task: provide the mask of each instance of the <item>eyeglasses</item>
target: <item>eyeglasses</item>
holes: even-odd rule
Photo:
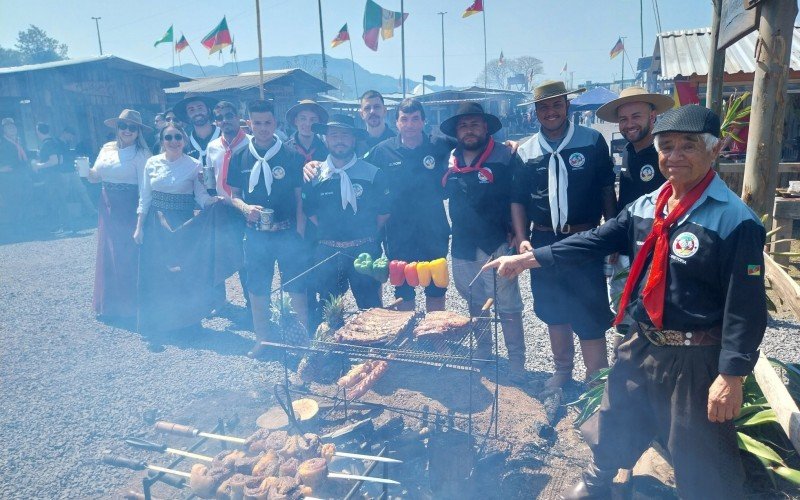
[[[164,118],[165,121],[170,122],[174,121],[177,119],[173,116],[168,116]]]
[[[119,122],[117,125],[118,130],[123,131],[128,130],[132,132],[138,132],[139,128],[137,125],[129,124],[128,124],[124,122]]]
[[[167,134],[163,136],[163,140],[167,142],[169,142],[173,140],[176,141],[182,141],[183,139],[183,135],[178,133],[173,135],[171,134]]]
[[[216,115],[215,118],[216,121],[231,120],[235,119],[236,115],[235,114],[231,112],[226,112],[228,113]]]

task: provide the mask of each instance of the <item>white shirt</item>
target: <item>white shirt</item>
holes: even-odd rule
[[[216,191],[221,196],[227,196],[222,185],[223,180],[220,174],[222,169],[225,153],[225,147],[222,142],[223,137],[221,136],[209,142],[206,151],[207,164],[213,165],[216,182]],[[233,155],[245,148],[247,148],[252,137],[245,134],[245,138],[235,146],[232,153]]]
[[[145,164],[140,191],[139,204],[136,213],[147,214],[151,204],[153,191],[174,194],[193,194],[198,205],[205,207],[206,202],[211,198],[203,184],[199,179],[200,165],[199,161],[185,154],[173,162],[168,161],[163,153],[152,157]]]
[[[111,183],[139,185],[143,175],[145,163],[150,155],[148,150],[137,149],[135,145],[119,149],[116,142],[113,141],[106,144],[102,147],[94,164],[94,168],[102,181]]]

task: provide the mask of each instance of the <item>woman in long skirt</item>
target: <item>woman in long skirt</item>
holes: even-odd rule
[[[200,163],[183,152],[187,136],[183,129],[169,124],[159,135],[163,153],[152,157],[147,161],[140,192],[137,223],[134,238],[141,246],[138,288],[139,293],[138,328],[141,333],[176,330],[199,326],[200,321],[225,302],[224,281],[241,267],[241,231],[237,239],[233,224],[239,222],[235,210],[222,203],[216,203],[220,198],[209,195],[200,179]],[[195,216],[195,203],[204,209]]]
[[[137,309],[137,284],[139,249],[133,238],[137,217],[138,192],[146,161],[151,154],[143,136],[143,129],[150,129],[142,123],[141,115],[137,111],[124,109],[119,117],[105,120],[106,125],[116,129],[116,140],[107,143],[101,148],[94,165],[89,171],[87,178],[92,183],[102,182],[102,189],[98,209],[97,251],[93,301],[93,308],[99,319],[115,321],[127,321],[135,318]]]

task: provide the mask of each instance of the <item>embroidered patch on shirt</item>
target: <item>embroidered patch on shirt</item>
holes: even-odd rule
[[[576,153],[571,154],[568,160],[572,168],[578,168],[582,167],[585,163],[585,159],[584,155],[578,152],[574,152]]]
[[[760,276],[761,274],[761,266],[759,265],[748,265],[747,268],[747,275],[750,276]]]

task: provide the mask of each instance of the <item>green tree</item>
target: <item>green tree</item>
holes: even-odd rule
[[[21,55],[17,50],[0,47],[0,67],[8,67],[21,65],[22,63]]]
[[[48,36],[46,32],[33,24],[27,30],[19,32],[16,45],[16,49],[19,53],[23,64],[34,64],[62,60],[67,58],[68,46],[53,38]]]

